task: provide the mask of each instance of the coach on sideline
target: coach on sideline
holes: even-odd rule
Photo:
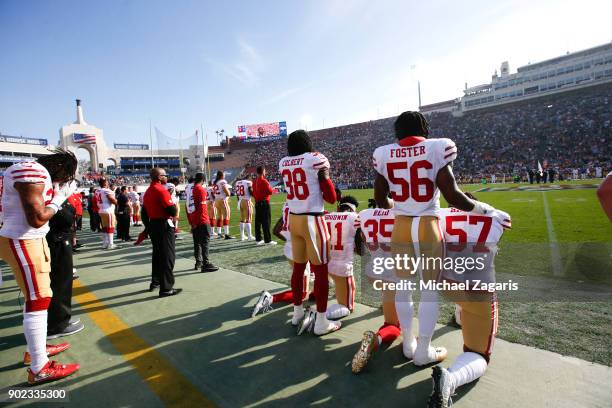
[[[187,203],[191,208],[189,219],[192,229],[194,244],[194,256],[196,260],[196,269],[201,269],[201,272],[213,272],[219,269],[209,261],[209,242],[211,234],[211,230],[206,201],[207,197],[206,189],[201,185],[205,180],[204,173],[198,172],[195,176],[192,190],[188,199],[192,202]]]
[[[270,197],[274,191],[265,177],[266,171],[263,166],[257,166],[257,177],[253,185],[253,194],[256,202],[255,207],[255,234],[257,246],[258,245],[268,244],[275,245],[276,241],[271,241],[271,230],[270,232],[271,222]],[[264,240],[260,239],[262,238],[261,230],[263,227],[263,236]]]
[[[177,208],[162,182],[167,176],[165,170],[158,168],[153,168],[150,173],[151,183],[145,194],[143,199],[146,216],[145,225],[152,242],[152,279],[149,291],[159,288],[159,297],[178,295],[183,289],[173,289],[174,281],[173,270],[175,262],[175,228],[172,220],[177,214]]]

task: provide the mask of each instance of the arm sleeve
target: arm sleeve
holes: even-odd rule
[[[36,163],[22,163],[12,166],[11,175],[14,182],[31,183],[39,184],[43,183],[49,179],[49,175],[45,168],[40,165]]]
[[[496,219],[504,229],[511,229],[512,227],[511,218],[509,214],[499,210],[495,210],[495,217]]]
[[[323,199],[330,204],[334,204],[336,202],[337,198],[334,184],[330,178],[325,179],[319,182],[320,187],[323,195]]]
[[[383,163],[380,156],[382,151],[381,148],[377,148],[374,152],[372,156],[372,162],[373,166],[377,173],[381,174],[379,175],[384,175],[384,173],[382,167]]]
[[[317,171],[325,168],[329,169],[330,168],[330,164],[327,158],[322,154],[318,152],[314,152],[316,153],[312,153],[312,167]]]

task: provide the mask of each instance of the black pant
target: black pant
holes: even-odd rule
[[[270,230],[271,222],[271,215],[270,206],[269,202],[265,201],[258,201],[255,205],[255,233],[256,241],[261,241],[261,230],[263,227],[263,233],[264,241],[267,243],[271,241],[271,234]]]
[[[150,219],[148,230],[152,244],[152,284],[160,286],[160,292],[165,292],[170,291],[173,287],[175,279],[174,280],[173,270],[175,262],[175,229],[169,224],[167,219]]]
[[[71,316],[71,306],[73,275],[73,261],[71,237],[70,233],[55,234],[51,233],[47,237],[47,241],[49,246],[51,261],[50,284],[53,293],[48,310],[48,326],[47,331],[51,334],[63,331],[69,324]]]
[[[211,232],[210,226],[208,224],[204,224],[197,227],[192,230],[194,246],[194,255],[196,263],[204,266],[209,264],[209,243]]]
[[[77,214],[75,223],[76,225],[76,230],[82,230],[82,216]]]
[[[120,239],[126,240],[130,239],[129,231],[130,229],[130,215],[126,210],[117,214],[117,238]]]
[[[89,216],[90,226],[90,230],[95,232],[99,230],[100,226],[100,222],[99,215],[93,212],[93,210],[88,210]]]

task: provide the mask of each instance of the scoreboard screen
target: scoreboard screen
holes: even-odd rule
[[[244,125],[238,126],[238,135],[248,138],[262,138],[280,136],[287,136],[287,129],[286,122],[275,122],[271,123],[256,124],[248,125]]]

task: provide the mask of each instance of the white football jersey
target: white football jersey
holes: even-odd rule
[[[364,267],[367,276],[373,279],[380,279],[390,282],[396,282],[397,278],[394,270],[386,270],[382,272],[375,272],[373,266],[373,262],[375,258],[379,258],[392,257],[391,246],[391,238],[394,226],[395,214],[391,209],[370,208],[360,211],[358,220],[360,228],[365,238],[365,243],[370,253],[369,256],[364,256]]]
[[[324,202],[321,189],[319,184],[318,173],[321,169],[329,169],[330,165],[328,160],[323,154],[316,152],[309,152],[296,156],[287,156],[280,160],[279,165],[279,171],[282,177],[285,188],[287,192],[287,201],[289,204],[290,212],[295,214],[314,213],[324,213]]]
[[[480,279],[484,281],[494,280],[494,272],[493,263],[497,250],[497,245],[506,229],[511,229],[511,219],[509,214],[503,211],[495,209],[492,213],[485,215],[462,211],[455,208],[441,208],[440,213],[440,222],[446,243],[446,250],[447,256],[456,258],[460,257],[476,259],[481,257],[483,268],[471,268],[469,272],[444,271],[445,277],[459,281],[466,279]]]
[[[250,188],[252,188],[252,181],[246,180],[240,180],[236,182],[235,188],[236,194],[240,200],[247,200],[251,199]]]
[[[0,191],[3,220],[3,224],[0,230],[0,236],[15,239],[33,239],[46,237],[45,236],[49,230],[48,222],[39,228],[34,228],[28,224],[18,191],[14,187],[15,183],[35,183],[44,185],[42,194],[45,204],[49,204],[53,196],[53,187],[50,176],[46,168],[37,162],[20,162],[9,167],[5,170],[3,179],[2,188]]]
[[[140,197],[137,191],[131,191],[128,195],[129,200],[133,203],[141,202],[140,201]]]
[[[213,186],[210,186],[206,187],[207,196],[206,201],[209,202],[214,202],[214,188]]]
[[[454,142],[447,138],[435,139],[428,139],[417,137],[408,137],[395,143],[379,147],[374,151],[373,158],[374,169],[387,180],[394,203],[393,211],[396,215],[417,216],[438,216],[440,207],[439,201],[440,193],[436,183],[436,178],[439,170],[454,160],[457,156],[457,149]]]
[[[113,214],[115,209],[115,205],[109,200],[109,195],[114,197],[114,193],[111,189],[107,188],[100,188],[95,192],[95,196],[97,200],[98,208],[99,213],[109,214]]]
[[[169,182],[165,184],[165,188],[167,189],[170,194],[172,202],[176,205],[180,203],[180,198],[177,192],[176,185],[173,183],[169,183]]]
[[[193,191],[194,185],[195,184],[191,183],[186,186],[185,190],[186,208],[188,214],[191,214],[195,212],[195,204],[192,198]]]
[[[225,199],[228,197],[226,193],[225,192],[224,188],[226,185],[229,189],[229,185],[225,179],[222,179],[217,181],[214,185],[214,189],[215,199]]]
[[[331,246],[330,263],[352,264],[354,257],[354,244],[355,234],[359,226],[358,214],[355,212],[350,212],[334,212],[325,214],[325,218],[331,237],[330,242]]]

